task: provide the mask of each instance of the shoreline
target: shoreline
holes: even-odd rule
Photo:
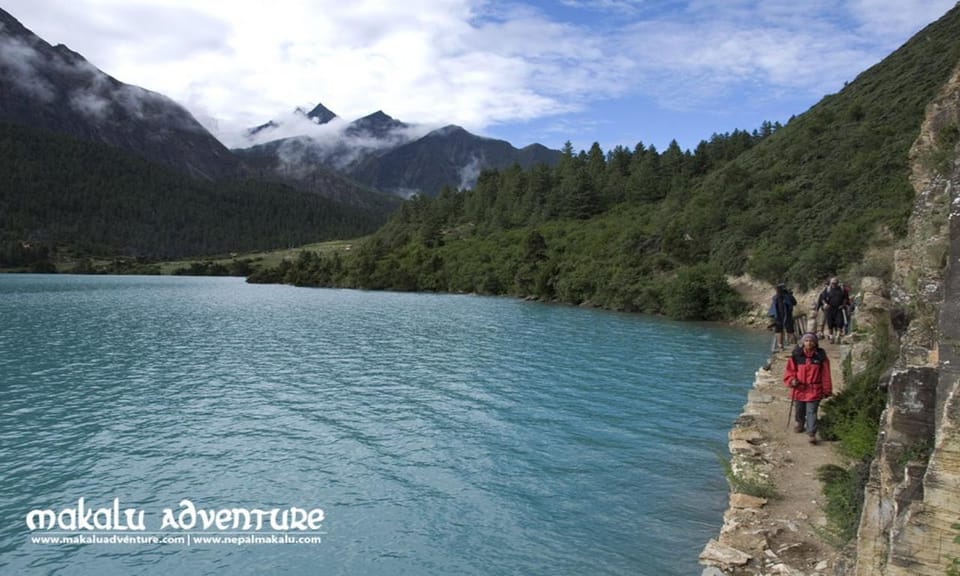
[[[805,434],[792,433],[789,394],[781,379],[789,351],[773,354],[769,369],[758,367],[744,407],[728,434],[730,465],[728,476],[735,477],[744,488],[729,487],[729,503],[717,536],[708,541],[699,557],[703,576],[779,574],[827,574],[839,561],[840,553],[824,541],[826,521],[822,508],[821,486],[816,477],[817,468],[826,464],[841,464],[844,460],[832,447],[832,442],[821,441],[816,445],[809,444]],[[842,364],[853,351],[848,344],[827,344],[822,345],[831,361],[835,393],[843,389]]]

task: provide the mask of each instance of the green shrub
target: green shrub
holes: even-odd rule
[[[667,280],[662,284],[663,307],[666,314],[672,318],[684,320],[717,320],[734,316],[742,310],[744,304],[735,291],[728,285],[722,272],[718,267],[708,264],[700,264],[680,269],[675,277]]]
[[[821,483],[825,501],[824,510],[827,520],[827,534],[841,546],[849,542],[856,534],[859,525],[863,502],[863,489],[869,474],[869,463],[861,462],[849,470],[835,465],[824,465],[817,470],[817,478]]]
[[[874,347],[867,361],[867,368],[858,374],[845,374],[846,388],[829,401],[824,403],[820,428],[821,436],[828,440],[839,440],[842,452],[857,460],[869,459],[873,454],[879,429],[879,421],[886,402],[886,393],[879,385],[881,377],[893,361],[893,356],[889,343],[889,335],[887,326],[880,324],[874,336]]]
[[[745,467],[738,472],[734,471],[731,461],[721,456],[718,456],[726,478],[732,492],[761,498],[776,499],[781,497],[772,481],[753,468]]]
[[[946,570],[946,576],[960,576],[960,558],[950,556],[949,559],[949,563]],[[955,530],[960,530],[960,523],[956,523],[950,527]],[[954,543],[960,544],[960,535],[954,537]]]
[[[762,242],[752,251],[747,264],[747,271],[756,278],[768,281],[773,284],[779,283],[785,276],[795,258],[791,252],[773,243]]]

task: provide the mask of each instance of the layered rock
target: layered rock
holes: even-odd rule
[[[894,255],[894,279],[888,291],[878,279],[866,278],[861,281],[856,320],[860,333],[873,334],[882,322],[890,325],[898,335],[899,354],[895,369],[878,384],[886,389],[888,398],[869,479],[854,554],[841,553],[823,545],[817,534],[803,534],[804,525],[816,524],[821,519],[807,516],[802,502],[781,504],[734,493],[719,538],[710,541],[700,556],[705,575],[732,574],[829,574],[942,576],[960,555],[960,527],[960,430],[960,127],[960,67],[928,109],[926,121],[911,153],[916,197],[907,238]],[[745,408],[730,434],[731,474],[783,483],[793,462],[772,415],[785,408],[778,390],[782,359],[759,371]],[[867,367],[869,351],[875,344],[854,339],[848,351],[853,374]]]
[[[888,404],[882,418],[880,438],[867,487],[857,543],[857,576],[877,575],[942,576],[953,558],[960,558],[960,545],[954,541],[960,532],[952,526],[960,520],[960,404],[957,391],[960,380],[960,303],[960,199],[957,192],[960,185],[957,133],[960,122],[960,67],[929,108],[925,123],[911,153],[916,199],[904,247],[896,251],[893,294],[898,313],[901,350],[896,369],[888,383]]]

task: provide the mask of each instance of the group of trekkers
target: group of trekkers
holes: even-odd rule
[[[848,287],[834,277],[828,281],[813,304],[810,317],[793,314],[798,301],[784,283],[777,286],[768,312],[771,322],[770,326],[776,334],[773,345],[773,351],[784,350],[788,341],[795,346],[805,332],[813,332],[820,338],[828,337],[831,343],[841,343],[843,335],[849,334],[854,306],[850,296]]]
[[[772,345],[774,352],[783,351],[788,340],[795,345],[787,361],[783,377],[784,384],[791,389],[791,413],[795,405],[794,420],[794,432],[806,433],[811,444],[817,444],[817,414],[820,401],[833,395],[829,360],[824,349],[819,346],[820,339],[827,337],[831,343],[841,344],[843,336],[849,333],[854,305],[850,298],[848,288],[834,276],[828,282],[813,304],[811,318],[793,316],[797,301],[791,291],[783,284],[778,285],[768,313],[771,319],[771,328],[777,332]]]

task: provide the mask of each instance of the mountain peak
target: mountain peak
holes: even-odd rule
[[[307,117],[313,119],[318,124],[324,124],[329,122],[338,116],[327,108],[322,103],[318,103],[311,111],[306,114]]]
[[[410,127],[406,124],[393,118],[382,111],[383,110],[379,110],[373,113],[356,120],[350,123],[346,130],[346,134],[353,136],[365,136],[377,138],[383,138],[393,131]]]
[[[271,120],[270,121],[255,127],[246,130],[247,137],[251,137],[265,130],[277,128],[279,125],[275,121]]]
[[[62,44],[52,45],[28,30],[8,13],[0,9],[0,53],[6,54],[12,45],[15,58],[0,58],[0,121],[67,134],[73,137],[114,146],[196,177],[211,179],[237,174],[240,168],[236,159],[183,107],[161,94],[120,82],[94,66],[81,55]]]
[[[469,132],[462,127],[458,125],[453,124],[449,124],[435,130],[430,133],[437,136],[448,136],[456,134],[469,134]]]
[[[82,55],[74,51],[64,44],[61,43],[54,46],[53,49],[66,60],[71,63],[74,63],[82,61],[86,61]]]
[[[303,107],[296,107],[294,111],[294,115],[303,116],[311,120],[318,125],[327,123],[338,116],[320,103],[319,103],[309,112],[305,111]]]

